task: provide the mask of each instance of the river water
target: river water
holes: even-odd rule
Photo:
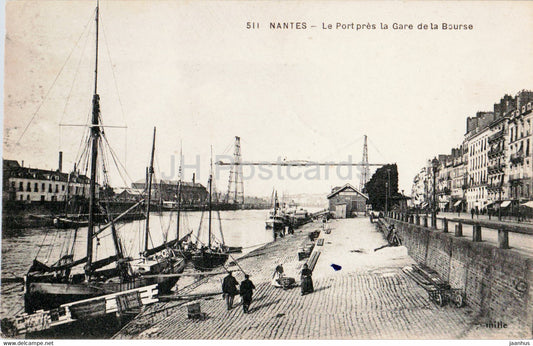
[[[75,259],[84,257],[86,253],[86,227],[78,230],[74,243],[74,230],[40,229],[28,229],[6,232],[2,232],[2,260],[1,267],[3,278],[21,277],[26,273],[35,257],[48,265],[53,264],[66,249],[66,244],[74,244]],[[226,245],[243,247],[243,253],[233,255],[239,257],[266,243],[273,241],[272,230],[265,229],[265,220],[268,214],[268,210],[213,211],[212,218],[212,238],[219,242],[223,238]],[[176,222],[176,212],[152,212],[150,216],[149,229],[149,244],[155,246],[163,243],[165,237],[169,240],[175,239],[177,231]],[[118,225],[118,232],[127,256],[137,257],[143,247],[144,239],[145,219]],[[23,309],[23,284],[7,283],[1,286],[1,316],[5,317],[17,313]],[[202,212],[182,212],[180,220],[180,238],[187,233],[192,231],[194,235],[199,235],[200,242],[207,243],[208,235],[208,222],[207,211],[202,217]],[[114,254],[114,246],[109,232],[105,231],[95,240],[95,250],[93,254],[98,260]]]

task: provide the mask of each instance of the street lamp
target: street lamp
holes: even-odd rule
[[[390,169],[387,169],[387,176],[388,178],[386,184],[386,198],[385,211],[385,215],[388,216],[388,201],[390,185]]]
[[[432,221],[432,228],[436,228],[436,214],[437,210],[436,203],[436,174],[439,163],[439,162],[435,157],[432,161],[433,177],[433,200]]]

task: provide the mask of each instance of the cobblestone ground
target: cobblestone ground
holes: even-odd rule
[[[315,293],[301,297],[299,287],[287,290],[273,287],[270,283],[273,268],[283,262],[286,274],[299,280],[298,272],[305,261],[298,261],[297,248],[306,240],[308,232],[319,227],[318,223],[306,225],[303,230],[292,236],[288,236],[255,251],[239,261],[242,268],[249,273],[257,287],[249,315],[243,313],[240,299],[236,297],[236,306],[228,312],[220,294],[200,300],[202,312],[207,313],[204,320],[187,319],[187,312],[182,302],[156,303],[114,337],[118,339],[344,339],[455,339],[459,338],[492,339],[529,338],[528,330],[506,329],[489,329],[479,324],[468,307],[458,309],[450,306],[438,307],[429,301],[427,293],[401,271],[402,267],[413,262],[404,247],[375,249],[386,244],[381,234],[377,232],[367,219],[334,220],[330,225],[332,233],[320,235],[324,238],[324,246],[314,248],[321,253],[313,274]],[[216,276],[190,293],[219,293],[222,276]],[[338,264],[342,269],[335,271],[330,264]],[[238,280],[242,279],[242,273],[236,273]]]

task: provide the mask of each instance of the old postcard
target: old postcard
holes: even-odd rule
[[[368,340],[501,340],[510,345],[529,345],[533,323],[533,72],[533,2],[312,1],[14,0],[5,2],[4,62],[1,287],[1,335],[5,341],[21,339],[51,340],[35,345],[51,345],[59,339],[166,340]]]

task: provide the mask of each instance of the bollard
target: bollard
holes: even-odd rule
[[[416,225],[420,225],[420,216],[418,215],[416,215]]]
[[[481,242],[482,240],[481,229],[481,225],[477,224],[474,224],[473,227],[473,241],[476,242]]]
[[[428,227],[428,218],[429,217],[425,216],[423,218],[423,225],[424,227]]]
[[[461,237],[463,236],[462,227],[462,223],[457,223],[459,224],[455,225],[455,236],[457,237]]]
[[[498,230],[498,239],[499,247],[502,249],[509,249],[509,238],[508,231],[502,230]]]
[[[443,228],[443,232],[446,233],[448,232],[448,222],[447,218],[443,218],[442,220]]]

